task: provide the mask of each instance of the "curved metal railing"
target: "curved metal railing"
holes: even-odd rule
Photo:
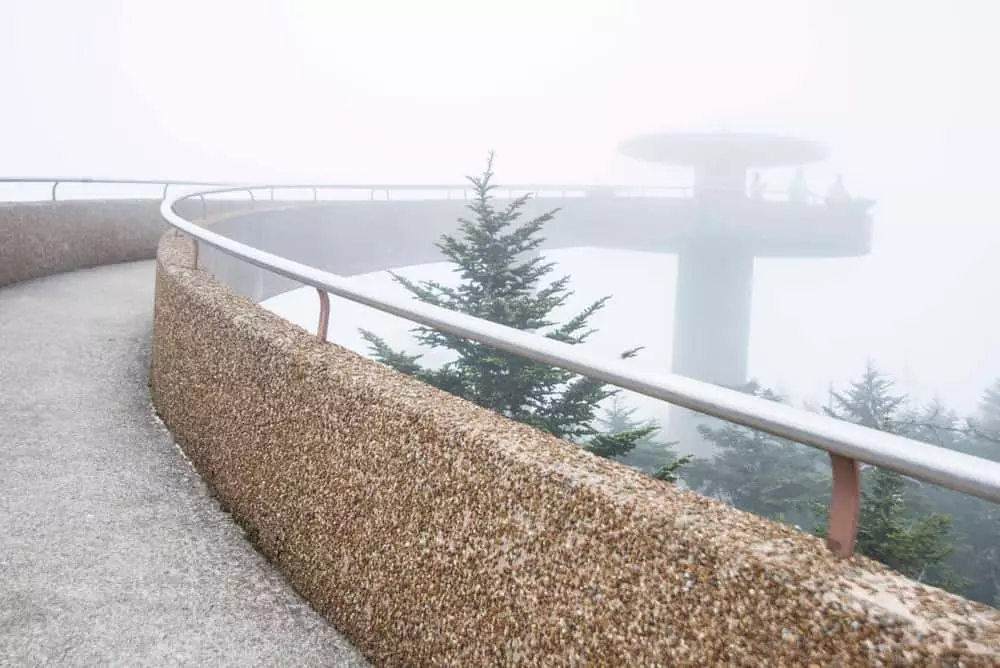
[[[426,197],[426,193],[438,193],[446,198],[459,192],[466,196],[473,191],[469,184],[374,184],[370,183],[348,184],[249,184],[245,183],[171,180],[94,178],[86,177],[0,177],[0,183],[51,183],[50,201],[58,201],[59,186],[66,184],[155,185],[163,187],[162,197],[167,197],[170,188],[176,186],[213,187],[226,186],[225,192],[250,192],[251,198],[256,191],[268,191],[272,200],[276,191],[305,190],[311,192],[313,201],[321,199],[320,194],[326,192],[360,192],[368,195],[360,199],[407,199],[407,194],[420,193],[419,197]],[[503,186],[500,191],[509,195],[529,193],[538,196],[544,193],[562,197],[571,196],[591,196],[605,194],[621,197],[689,197],[693,189],[687,186],[600,185],[584,184],[515,184]],[[237,185],[241,187],[228,189]]]
[[[258,184],[160,179],[124,179],[77,177],[0,177],[0,183],[50,184],[49,201],[58,201],[59,187],[64,184],[148,185],[162,186],[162,198],[166,198],[171,187],[227,187],[222,193],[237,193],[248,192],[251,200],[255,200],[254,192],[265,191],[269,193],[268,199],[274,200],[277,191],[304,190],[310,193],[313,202],[332,198],[322,196],[332,193],[361,193],[361,197],[347,198],[367,200],[427,199],[428,193],[437,193],[436,199],[467,199],[472,192],[470,184],[323,184]],[[509,196],[531,194],[536,197],[598,197],[605,196],[629,198],[661,197],[676,198],[691,197],[694,193],[694,186],[678,186],[563,184],[515,184],[502,186],[498,192]],[[770,201],[786,201],[790,199],[788,192],[780,189],[768,189],[750,197]],[[826,200],[816,193],[806,193],[804,203],[821,205]],[[722,189],[717,192],[743,195],[744,191]]]
[[[582,348],[406,298],[387,297],[364,288],[343,277],[255,248],[218,234],[180,216],[175,210],[176,203],[187,199],[243,191],[258,191],[262,186],[244,185],[209,189],[169,196],[161,203],[161,213],[171,226],[194,239],[196,268],[198,244],[204,244],[263,269],[316,288],[320,302],[319,336],[325,340],[329,315],[329,293],[411,321],[531,359],[668,402],[675,405],[824,450],[830,455],[833,473],[833,490],[828,532],[828,547],[842,555],[853,553],[860,503],[860,463],[884,467],[911,477],[1000,503],[1000,463],[834,419],[674,374],[646,372],[621,360],[600,358]],[[283,188],[310,188],[314,186],[279,186]]]

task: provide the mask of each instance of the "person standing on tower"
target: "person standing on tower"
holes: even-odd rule
[[[834,183],[831,187],[827,195],[826,202],[828,205],[842,203],[850,201],[850,196],[844,184],[842,174],[838,174]]]

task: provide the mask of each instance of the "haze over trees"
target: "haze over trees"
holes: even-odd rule
[[[938,586],[991,605],[1000,605],[1000,508],[996,505],[958,492],[912,480],[890,470],[865,465],[862,471],[862,495],[857,551],[919,581]],[[717,449],[711,458],[697,459],[682,471],[682,480],[692,489],[728,502],[735,507],[824,535],[831,483],[828,457],[823,452],[739,426],[706,418],[699,430]],[[996,459],[1000,451],[996,429],[1000,424],[1000,380],[987,389],[977,415],[962,419],[937,399],[923,406],[898,389],[892,379],[871,362],[847,388],[833,393],[825,412],[833,417],[985,458]],[[783,400],[776,393],[751,382],[743,391],[775,401]]]
[[[447,350],[451,359],[435,367],[421,364],[421,354],[395,350],[375,332],[361,330],[376,360],[469,401],[577,444],[602,457],[612,459],[665,481],[681,480],[688,487],[744,510],[823,535],[832,483],[828,456],[824,452],[744,427],[706,417],[698,430],[715,449],[707,458],[678,457],[673,444],[661,440],[658,421],[638,418],[616,390],[599,382],[420,326],[412,331],[421,347]],[[558,214],[557,209],[523,222],[521,209],[530,196],[517,197],[498,209],[493,198],[493,154],[481,176],[469,177],[475,196],[457,234],[443,236],[437,246],[455,269],[459,282],[415,281],[394,274],[393,279],[422,301],[577,346],[594,333],[588,322],[611,298],[603,296],[561,322],[553,316],[572,293],[569,276],[552,277],[554,266],[539,254],[545,224]],[[862,496],[857,551],[914,578],[992,605],[1000,605],[1000,507],[969,496],[912,480],[892,471],[866,465],[862,471]],[[1000,379],[986,390],[976,415],[961,418],[938,398],[924,406],[899,390],[892,379],[871,362],[849,386],[832,394],[825,412],[832,417],[987,458],[1000,459]],[[785,401],[779,394],[752,381],[739,390],[772,401]],[[620,353],[625,358],[637,355],[638,347]]]
[[[954,549],[950,517],[930,511],[922,485],[890,470],[876,467],[863,467],[862,495],[856,551],[879,561],[912,578],[940,586],[958,587],[960,583],[944,562]],[[868,427],[904,436],[913,436],[915,423],[906,411],[907,396],[896,393],[894,382],[869,362],[862,375],[844,391],[832,393],[833,405],[825,410],[831,416]]]

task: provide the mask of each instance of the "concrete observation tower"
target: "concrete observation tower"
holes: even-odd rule
[[[756,257],[823,257],[861,255],[869,251],[871,225],[867,212],[871,201],[843,199],[829,201],[806,192],[773,194],[747,191],[748,173],[752,169],[799,166],[825,159],[829,151],[822,145],[808,140],[768,135],[716,133],[710,134],[649,134],[627,140],[619,147],[624,156],[694,169],[693,209],[688,232],[676,247],[678,261],[672,371],[682,375],[730,387],[746,383],[754,266]],[[674,409],[668,436],[684,444],[702,443],[695,427],[704,419],[689,411]]]

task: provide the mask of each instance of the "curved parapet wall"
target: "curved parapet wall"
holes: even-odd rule
[[[168,229],[159,212],[159,200],[62,200],[64,201],[0,203],[0,287],[22,281],[77,269],[154,258],[159,238]],[[206,212],[210,214],[245,209],[247,203],[238,201],[208,201]],[[187,214],[196,215],[201,211],[197,202],[184,202],[180,209]]]
[[[191,243],[169,234],[161,243],[158,261],[151,387],[157,410],[189,456],[260,549],[286,572],[297,589],[377,663],[396,665],[749,665],[950,663],[993,665],[1000,649],[1000,613],[910,581],[860,557],[839,561],[816,539],[591,456],[576,447],[421,384],[336,345],[325,344],[231,291],[207,272],[192,270]]]
[[[0,286],[75,269],[145,259],[154,257],[157,242],[167,228],[159,215],[157,201],[75,201],[0,204]]]

